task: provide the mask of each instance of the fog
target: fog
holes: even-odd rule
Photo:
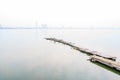
[[[20,26],[28,27],[32,27],[36,26],[36,21],[39,26],[42,24],[47,24],[48,26],[59,27],[63,26],[66,27],[119,27],[120,25],[119,20],[120,22],[120,13],[119,9],[120,5],[119,4],[119,0],[102,0],[98,1],[94,0],[0,0],[0,24],[3,26],[11,27],[9,26],[16,27],[22,27]]]

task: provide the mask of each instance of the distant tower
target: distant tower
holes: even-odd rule
[[[38,27],[38,21],[35,22],[35,27]]]
[[[2,28],[2,25],[0,23],[0,28]]]

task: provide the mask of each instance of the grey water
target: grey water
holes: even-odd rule
[[[120,30],[102,29],[103,30],[95,29],[96,30],[88,29],[60,29],[61,30],[55,29],[6,29],[0,29],[0,80],[120,80],[120,72],[116,72],[119,74],[117,74],[113,71],[103,67],[97,65],[87,60],[90,57],[86,55],[73,49],[68,46],[59,43],[55,43],[50,41],[48,41],[43,38],[52,37],[59,39],[63,39],[64,41],[71,42],[75,45],[84,48],[86,48],[100,52],[107,55],[115,56],[117,57],[117,61],[120,62]]]

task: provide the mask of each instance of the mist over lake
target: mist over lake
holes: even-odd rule
[[[75,45],[84,48],[88,48],[88,49],[97,51],[107,55],[115,56],[117,57],[117,61],[120,62],[120,30],[118,29],[114,30],[110,29],[81,29],[0,29],[0,80],[120,80],[120,75],[113,72],[90,62],[90,61],[86,60],[90,57],[78,51],[74,50],[68,46],[59,43],[55,43],[50,41],[45,40],[44,38],[51,37],[61,39],[65,41],[70,42]]]

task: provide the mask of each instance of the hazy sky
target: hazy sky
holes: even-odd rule
[[[57,26],[74,27],[93,27],[91,26],[98,27],[119,27],[120,25],[120,1],[118,0],[0,0],[0,24],[2,24],[2,26],[18,26],[16,27],[25,26],[35,26],[35,24],[37,21],[39,25],[44,24],[48,24],[48,26],[54,26],[59,27]]]

